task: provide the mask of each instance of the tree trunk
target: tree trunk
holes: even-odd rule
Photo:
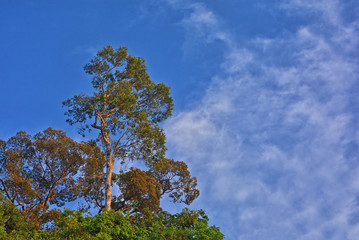
[[[111,210],[111,203],[112,195],[111,186],[112,178],[112,174],[114,163],[114,159],[112,159],[112,150],[108,147],[110,146],[106,146],[106,159],[107,163],[106,172],[105,194],[105,210],[107,211]]]

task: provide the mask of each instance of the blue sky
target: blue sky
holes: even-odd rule
[[[131,54],[145,58],[152,79],[170,85],[175,103],[174,116],[163,125],[167,134],[168,156],[186,162],[198,178],[201,195],[191,207],[207,209],[212,224],[219,226],[229,240],[254,240],[321,239],[355,240],[359,234],[359,133],[358,129],[359,99],[359,3],[355,0],[221,0],[160,0],[136,1],[86,0],[0,1],[0,78],[1,82],[0,107],[0,139],[7,139],[20,130],[36,133],[50,126],[65,130],[72,137],[80,141],[75,128],[66,125],[61,102],[75,94],[91,91],[89,79],[81,69],[104,45],[127,46]],[[174,211],[183,206],[166,204],[166,208]]]

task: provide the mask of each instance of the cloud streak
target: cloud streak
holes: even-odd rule
[[[310,23],[299,28],[295,33],[273,39],[254,39],[249,41],[246,48],[239,48],[231,38],[228,30],[219,28],[219,18],[203,4],[188,5],[191,12],[182,22],[185,28],[195,32],[187,41],[203,41],[209,44],[213,41],[223,41],[227,53],[203,98],[191,109],[177,114],[165,126],[172,155],[180,159],[187,159],[199,179],[202,195],[197,205],[209,207],[216,224],[222,227],[229,239],[356,239],[359,232],[359,172],[358,157],[359,135],[357,122],[359,101],[356,92],[359,82],[357,66],[359,58],[353,56],[353,51],[358,52],[359,20],[344,23],[342,10],[347,6],[338,1],[283,1],[279,7],[285,9],[288,14],[310,14],[313,18]]]

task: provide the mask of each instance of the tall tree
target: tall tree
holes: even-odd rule
[[[53,204],[59,207],[70,201],[77,199],[86,188],[92,188],[87,179],[93,179],[98,173],[102,171],[104,163],[104,157],[99,147],[93,142],[83,142],[79,143],[66,136],[65,132],[49,128],[32,137],[24,132],[19,132],[13,137],[6,141],[0,139],[0,188],[8,199],[12,202],[33,222],[39,226],[47,221],[52,219],[58,213],[55,209],[49,210],[49,206]]]
[[[110,45],[98,52],[95,58],[90,61],[84,68],[85,72],[91,75],[94,92],[91,96],[84,94],[76,95],[63,103],[69,110],[65,113],[68,117],[67,121],[71,124],[81,123],[80,131],[83,135],[86,129],[95,129],[99,131],[98,140],[100,140],[105,154],[106,161],[105,206],[106,210],[110,210],[112,194],[111,187],[113,167],[116,159],[129,160],[142,160],[149,165],[164,158],[165,150],[165,136],[163,130],[158,124],[170,116],[173,106],[168,87],[161,83],[157,84],[150,79],[143,58],[127,55],[127,48],[121,47],[115,51]]]

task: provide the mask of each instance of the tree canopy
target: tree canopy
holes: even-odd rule
[[[96,130],[99,136],[93,140],[79,142],[68,137],[64,131],[54,129],[50,127],[32,136],[23,131],[6,140],[0,140],[0,239],[174,239],[223,239],[223,235],[217,227],[208,225],[209,219],[203,210],[190,210],[186,208],[180,213],[171,214],[161,209],[161,201],[166,195],[172,202],[190,205],[199,195],[196,177],[192,176],[185,162],[166,158],[165,133],[159,124],[171,115],[173,104],[168,87],[161,83],[157,84],[150,79],[143,58],[128,55],[125,46],[114,50],[110,45],[99,51],[84,69],[91,77],[94,90],[93,95],[79,94],[63,102],[70,125],[80,124],[79,131],[84,137],[87,131]],[[143,163],[114,171],[115,160],[122,164],[137,160]],[[79,210],[72,210],[63,207],[76,200],[81,204]],[[93,216],[86,211],[93,210],[97,207],[99,212]],[[116,187],[116,193],[112,194],[112,187]]]
[[[141,219],[137,224],[133,224],[128,216],[119,211],[110,211],[97,214],[94,217],[80,209],[76,211],[67,209],[62,213],[54,224],[52,228],[42,230],[38,229],[22,215],[20,211],[8,200],[6,200],[0,193],[0,239],[16,240],[37,239],[46,239],[51,240],[64,239],[81,240],[79,239],[107,240],[115,239],[138,240],[185,240],[189,239],[206,240],[223,240],[224,236],[217,227],[208,225],[208,217],[203,210],[193,210],[185,209],[181,212],[176,214],[172,214],[163,211],[159,212],[150,219]]]
[[[49,128],[44,131],[31,136],[22,131],[17,133],[15,136],[6,141],[0,139],[0,188],[5,194],[7,198],[17,206],[36,223],[40,225],[53,218],[59,212],[55,209],[49,210],[50,205],[62,206],[67,202],[73,201],[81,196],[85,189],[92,187],[88,183],[88,179],[94,178],[98,172],[103,171],[104,159],[103,154],[98,146],[93,141],[79,143],[66,136],[65,132]]]

